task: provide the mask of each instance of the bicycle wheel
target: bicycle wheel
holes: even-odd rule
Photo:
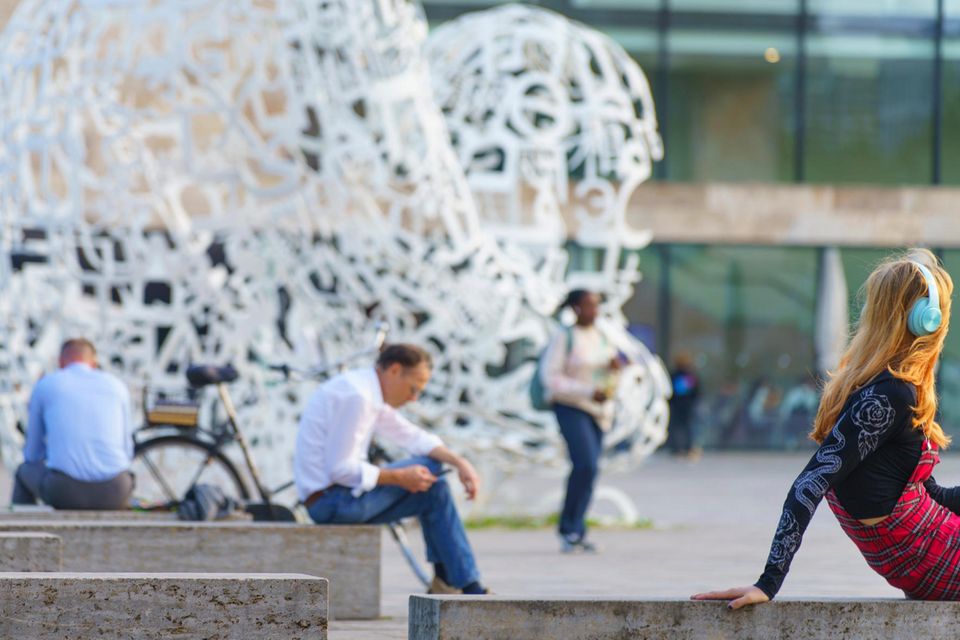
[[[186,435],[164,435],[136,444],[132,469],[135,475],[134,499],[142,505],[171,506],[178,504],[192,486],[201,483],[214,485],[221,489],[226,496],[238,500],[245,500],[250,497],[247,488],[235,466],[216,446]]]

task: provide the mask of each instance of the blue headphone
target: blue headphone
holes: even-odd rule
[[[914,262],[922,274],[927,284],[928,294],[915,302],[908,315],[907,322],[908,329],[914,336],[919,337],[930,335],[940,327],[942,320],[942,314],[940,309],[938,289],[933,276],[929,269],[920,263]]]

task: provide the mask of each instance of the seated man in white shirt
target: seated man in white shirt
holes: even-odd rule
[[[445,478],[439,476],[443,462],[455,468],[470,500],[478,492],[479,478],[469,461],[447,449],[436,435],[426,432],[402,416],[396,409],[417,399],[430,379],[432,363],[429,353],[414,345],[396,344],[383,349],[375,368],[352,370],[336,376],[319,387],[310,398],[300,420],[295,452],[294,469],[298,494],[315,523],[389,523],[409,516],[419,517],[429,558],[437,571],[430,592],[480,594],[488,592],[481,584],[474,556]],[[381,436],[398,444],[416,457],[381,468],[369,463],[368,452],[373,436]]]
[[[29,404],[29,416],[23,453],[24,461],[15,473],[12,503],[17,504],[36,504],[38,499],[57,509],[128,509],[134,479],[129,470],[133,453],[131,405],[128,389],[120,380],[98,368],[96,350],[88,340],[80,338],[66,341],[61,348],[58,371],[44,376],[34,387]]]

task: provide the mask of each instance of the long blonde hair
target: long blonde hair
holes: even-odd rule
[[[949,326],[953,280],[932,253],[924,249],[914,249],[905,254],[888,258],[875,268],[864,285],[866,300],[855,332],[838,366],[826,384],[810,437],[820,444],[833,428],[849,396],[883,371],[888,370],[895,377],[913,385],[916,390],[916,405],[912,407],[914,428],[922,430],[925,436],[942,448],[951,442],[934,419],[937,407],[934,374],[936,362],[941,353]],[[915,337],[907,328],[908,313],[917,299],[928,295],[928,286],[922,273],[915,263],[924,264],[933,275],[938,289],[942,320],[940,327],[929,336]]]

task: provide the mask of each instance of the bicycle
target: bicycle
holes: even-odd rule
[[[137,496],[143,508],[173,510],[179,504],[190,489],[199,484],[215,484],[229,497],[243,504],[255,521],[309,521],[299,501],[291,508],[275,502],[275,496],[293,486],[292,480],[272,489],[265,485],[242,430],[228,386],[239,378],[239,373],[230,365],[221,366],[193,365],[185,371],[190,387],[185,396],[165,396],[150,406],[144,397],[146,423],[135,435],[134,461],[133,470],[137,478]],[[389,329],[380,323],[372,347],[351,354],[326,368],[300,369],[285,364],[265,365],[271,370],[281,373],[288,382],[294,376],[309,380],[324,380],[341,371],[353,362],[379,354]],[[207,428],[199,427],[200,391],[211,386],[216,388],[220,406],[226,414],[226,419]],[[411,550],[403,525],[397,522],[386,525],[417,578],[427,587],[431,580]],[[240,449],[245,469],[251,480],[258,502],[251,501],[251,492],[240,471],[223,449],[234,442]],[[385,451],[373,443],[370,454],[371,461],[391,461]]]
[[[133,472],[137,478],[136,497],[141,507],[153,509],[175,509],[190,489],[199,484],[215,485],[228,497],[240,502],[256,520],[296,521],[293,510],[276,503],[273,497],[291,483],[271,490],[265,486],[244,435],[227,385],[239,378],[238,372],[230,365],[220,367],[197,365],[188,368],[185,375],[191,387],[184,398],[165,397],[145,411],[146,423],[135,435]],[[215,387],[219,397],[219,406],[225,410],[226,418],[205,429],[199,425],[199,394],[210,385]],[[223,449],[237,443],[255,492],[255,498],[240,471]],[[260,502],[250,502],[253,497]]]

